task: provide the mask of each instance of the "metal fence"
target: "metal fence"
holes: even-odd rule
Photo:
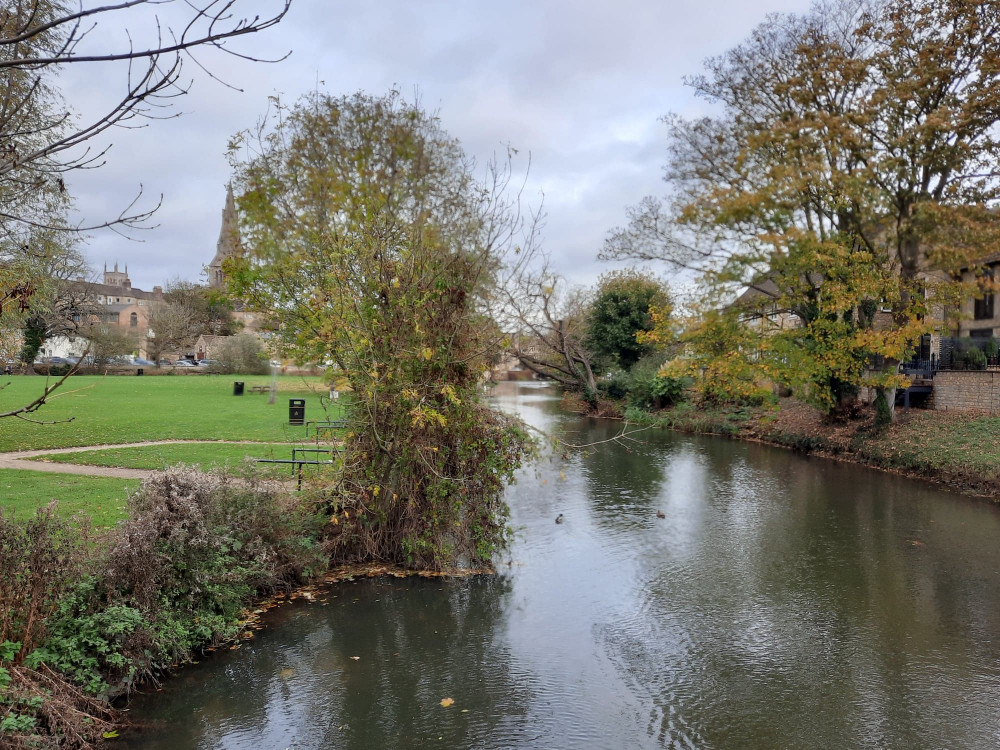
[[[934,372],[941,370],[983,370],[1000,368],[1000,353],[995,340],[991,338],[971,338],[943,337],[939,340],[939,353],[929,351],[929,343],[921,342],[912,358],[903,364],[901,369],[906,375],[933,377]]]

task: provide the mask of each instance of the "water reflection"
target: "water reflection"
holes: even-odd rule
[[[460,581],[364,581],[335,588],[326,603],[279,610],[259,639],[183,672],[163,692],[137,702],[133,712],[154,730],[131,734],[129,746],[151,748],[630,747],[772,748],[777,747],[990,747],[1000,745],[1000,549],[1000,514],[995,507],[897,477],[751,444],[650,431],[629,449],[611,442],[563,458],[560,451],[525,469],[509,497],[518,538],[500,577]],[[571,442],[597,442],[613,435],[621,426],[563,413],[553,391],[527,383],[498,388],[497,403]],[[455,706],[441,708],[443,697],[455,698]]]
[[[532,699],[531,680],[514,672],[502,631],[512,583],[500,576],[448,582],[432,580],[364,580],[339,586],[320,603],[293,605],[273,613],[267,630],[238,650],[184,670],[159,693],[138,699],[132,711],[150,716],[141,732],[130,738],[131,746],[154,748],[328,748],[362,748],[439,746],[438,737],[447,734],[454,746],[474,747],[496,732],[516,739],[526,729],[522,720]],[[449,696],[455,705],[444,709],[439,702]]]

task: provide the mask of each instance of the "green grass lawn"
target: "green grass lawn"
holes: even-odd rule
[[[69,379],[34,416],[41,420],[60,420],[72,417],[74,421],[41,426],[12,418],[0,420],[0,452],[174,439],[253,440],[276,443],[305,441],[305,427],[288,426],[288,398],[306,398],[306,420],[321,420],[339,417],[343,400],[328,413],[322,409],[319,397],[328,393],[320,378],[280,377],[277,403],[269,406],[267,396],[248,393],[238,398],[232,395],[233,380],[243,380],[248,390],[253,385],[270,383],[269,376],[200,375],[196,376],[76,376]],[[28,402],[40,393],[46,381],[42,376],[16,376],[0,379],[0,384],[10,382],[9,386],[0,390],[0,411]]]
[[[862,447],[871,455],[888,465],[946,470],[960,474],[971,474],[986,478],[995,477],[1000,473],[1000,418],[985,416],[912,411],[909,415],[903,415],[887,434],[865,442]]]
[[[214,443],[210,444],[180,444],[124,448],[115,448],[64,454],[52,454],[38,457],[32,460],[59,463],[83,464],[95,466],[158,470],[181,463],[197,466],[204,470],[223,466],[238,467],[247,457],[262,458],[291,459],[292,444],[249,444]],[[315,447],[313,443],[300,447]],[[286,474],[291,471],[286,466]],[[313,456],[302,456],[309,459]]]
[[[14,517],[23,520],[33,515],[37,508],[46,505],[53,499],[58,500],[58,513],[67,518],[83,512],[99,527],[111,526],[124,517],[125,503],[128,493],[138,487],[140,481],[97,477],[52,474],[15,470],[0,470],[0,499],[5,514],[13,513]]]

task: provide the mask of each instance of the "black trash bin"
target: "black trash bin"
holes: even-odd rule
[[[303,425],[305,420],[305,399],[289,399],[289,424],[294,425]]]
[[[137,373],[136,371],[137,376],[141,376],[144,375],[144,371],[143,368],[137,368]]]
[[[244,382],[240,381],[234,381],[233,388],[233,396],[242,396],[244,393]]]

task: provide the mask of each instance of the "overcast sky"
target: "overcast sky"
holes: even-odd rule
[[[661,178],[665,131],[658,118],[669,112],[696,116],[704,106],[683,87],[682,77],[699,71],[702,60],[739,42],[770,11],[805,11],[808,0],[619,0],[613,3],[588,0],[512,0],[487,3],[470,0],[294,0],[290,13],[278,27],[234,44],[234,49],[264,57],[293,53],[277,64],[256,64],[222,56],[203,56],[207,67],[241,92],[230,89],[186,66],[195,87],[179,104],[181,118],[155,122],[143,130],[117,130],[108,140],[114,144],[105,167],[75,176],[70,185],[83,218],[98,219],[117,214],[142,185],[150,199],[164,198],[153,229],[139,235],[143,242],[130,242],[108,231],[90,236],[84,249],[96,272],[107,262],[127,263],[133,285],[146,289],[176,277],[197,281],[214,254],[229,171],[224,152],[229,136],[256,123],[274,92],[290,100],[319,83],[330,93],[385,92],[395,85],[407,95],[418,89],[425,108],[438,111],[445,129],[461,140],[467,152],[483,161],[508,142],[532,157],[528,197],[535,202],[543,192],[547,217],[543,241],[556,267],[574,283],[589,283],[608,267],[595,259],[607,230],[623,222],[624,208],[648,194],[664,194]],[[79,65],[63,74],[67,102],[85,117],[122,92],[122,70]],[[113,42],[116,30],[106,27],[88,41],[92,45]],[[258,8],[268,9],[270,0],[254,0]]]

